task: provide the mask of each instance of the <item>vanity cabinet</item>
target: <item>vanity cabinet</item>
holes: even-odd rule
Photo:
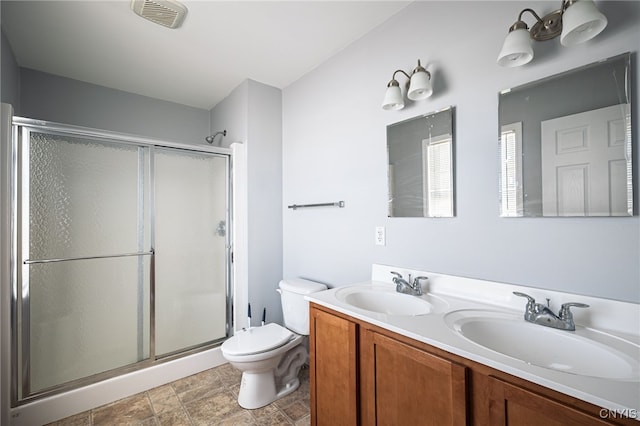
[[[367,327],[359,321],[312,304],[310,311],[310,376],[311,416],[313,425],[406,425],[461,426],[467,424],[466,381],[466,367],[423,350]]]
[[[500,371],[316,304],[310,303],[310,345],[311,425],[432,425],[527,426],[531,425],[560,426],[640,425],[634,419],[600,418],[600,407]]]
[[[362,409],[362,425],[405,425],[462,426],[467,424],[467,410],[466,367],[435,355],[375,331],[362,327],[360,331],[360,378]]]
[[[359,400],[357,346],[357,326],[355,322],[349,320],[318,309],[310,309],[310,388],[311,414],[314,425],[327,425],[331,426],[359,424]]]
[[[592,416],[539,394],[501,380],[494,377],[489,378],[490,424],[497,426],[503,425],[520,426],[537,426],[541,425],[550,426],[562,426],[611,425],[606,421]]]

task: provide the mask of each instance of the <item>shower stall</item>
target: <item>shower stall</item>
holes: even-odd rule
[[[230,173],[231,151],[223,148],[199,147],[14,117],[12,133],[11,202],[11,322],[12,374],[11,405],[15,406],[159,364],[214,347],[231,333],[231,265],[229,228],[230,214]]]

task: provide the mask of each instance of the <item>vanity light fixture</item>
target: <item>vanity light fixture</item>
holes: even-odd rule
[[[411,100],[422,100],[427,98],[432,95],[433,91],[431,83],[431,74],[425,68],[421,66],[420,60],[418,60],[418,66],[413,70],[411,75],[400,69],[396,70],[393,74],[392,79],[388,84],[383,103],[382,108],[386,110],[399,110],[404,108],[404,101],[399,84],[395,77],[397,73],[401,73],[405,75],[409,81],[407,83],[407,97]]]
[[[561,8],[540,18],[536,12],[528,8],[521,11],[516,22],[510,27],[497,61],[500,66],[513,67],[524,65],[533,59],[533,50],[531,44],[531,39],[538,41],[545,41],[560,36],[560,43],[564,46],[572,46],[590,40],[603,31],[607,24],[607,18],[596,7],[593,0],[561,0]],[[521,19],[525,12],[530,12],[538,21],[529,29],[526,23]]]

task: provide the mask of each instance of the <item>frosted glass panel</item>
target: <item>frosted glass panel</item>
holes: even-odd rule
[[[30,341],[31,393],[66,382],[137,362],[149,356],[149,256],[59,262],[30,265]]]
[[[22,271],[24,344],[27,350],[24,354],[29,370],[29,388],[21,390],[26,395],[79,379],[135,363],[150,357],[150,256],[139,256],[76,260],[72,259],[150,252],[149,173],[149,148],[86,138],[26,131],[27,140],[22,140],[23,169],[22,178],[23,200],[22,230],[24,238],[21,254],[25,262]]]
[[[139,187],[144,170],[138,166],[146,149],[131,145],[111,144],[77,138],[32,132],[30,137],[29,194],[29,259],[49,259],[112,254],[139,251],[141,244],[149,248],[147,226],[141,226],[141,214],[148,214],[142,208],[144,189]]]
[[[158,148],[155,152],[155,204],[156,296],[156,354],[161,355],[226,337],[226,241],[225,232],[227,216],[227,161],[225,157]]]

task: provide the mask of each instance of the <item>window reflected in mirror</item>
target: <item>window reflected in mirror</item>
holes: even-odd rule
[[[501,162],[501,193],[502,197],[501,208],[501,216],[523,216],[523,199],[521,181],[522,183],[522,121],[501,126],[500,150]]]
[[[515,88],[502,91],[499,96],[500,216],[505,217],[542,216],[632,216],[633,212],[631,104],[630,87],[630,54],[627,53],[561,74]]]
[[[389,217],[454,217],[454,162],[453,107],[441,110],[387,126],[388,175],[389,193]]]

